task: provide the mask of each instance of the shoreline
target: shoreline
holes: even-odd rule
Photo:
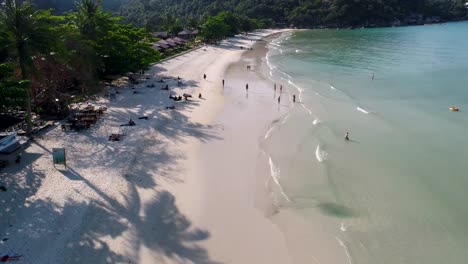
[[[250,224],[270,228],[262,235],[268,238],[268,244],[279,243],[274,256],[269,259],[263,258],[238,259],[235,263],[351,263],[351,258],[345,243],[338,236],[328,232],[330,226],[338,225],[335,219],[324,217],[318,212],[314,214],[311,223],[296,210],[295,197],[289,195],[280,182],[284,176],[265,146],[267,139],[285,124],[289,118],[300,112],[311,114],[309,109],[303,105],[292,103],[292,95],[296,94],[301,102],[301,91],[292,84],[283,79],[275,79],[275,74],[271,75],[271,65],[267,64],[268,43],[283,36],[284,33],[269,36],[254,44],[254,50],[244,53],[241,60],[230,67],[226,73],[226,78],[235,88],[226,91],[225,105],[216,122],[228,127],[222,134],[226,139],[220,143],[214,142],[202,147],[201,153],[205,160],[205,168],[201,170],[205,176],[224,170],[224,175],[216,175],[217,178],[222,177],[229,188],[219,187],[222,195],[234,195],[243,191],[245,206],[256,210],[263,215],[255,220],[254,214],[242,215],[251,220]],[[220,156],[220,149],[230,149],[230,155],[224,158]],[[283,86],[283,93],[274,92],[273,83]],[[261,252],[255,245],[262,242],[262,238],[256,238],[254,244],[249,246]],[[253,71],[245,71],[245,65],[253,65]],[[245,94],[244,84],[248,81],[250,90]],[[282,98],[279,108],[276,99],[280,94]]]
[[[253,50],[245,52],[240,60],[229,67],[225,75],[226,83],[224,90],[225,98],[225,106],[214,122],[223,128],[220,135],[224,140],[207,142],[200,147],[200,162],[194,170],[202,182],[200,197],[203,214],[198,221],[209,228],[212,238],[207,244],[215,256],[227,263],[292,263],[283,235],[269,217],[274,213],[269,197],[270,193],[265,187],[266,181],[270,181],[269,177],[263,178],[269,170],[267,162],[265,163],[260,152],[259,144],[272,120],[279,118],[286,110],[288,106],[287,100],[283,102],[279,110],[273,90],[273,83],[263,78],[262,71],[265,50],[263,40],[256,43]],[[252,69],[246,71],[246,65],[250,65]],[[247,82],[249,86],[248,93],[245,88]],[[262,176],[257,178],[259,171]],[[270,248],[276,248],[273,253]]]

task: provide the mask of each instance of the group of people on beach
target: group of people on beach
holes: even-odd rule
[[[293,103],[297,102],[296,101],[296,96],[294,93],[292,97],[293,99]],[[274,84],[274,89],[275,93],[277,89],[277,86],[275,82]],[[281,84],[279,89],[280,91],[280,93],[282,93],[283,87]],[[280,95],[277,100],[278,100],[278,103],[280,103],[281,99],[281,95]]]

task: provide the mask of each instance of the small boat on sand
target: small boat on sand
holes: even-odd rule
[[[16,136],[17,136],[16,133],[12,132],[14,133],[8,133],[0,134],[0,154],[9,154],[15,151],[21,147],[21,146]]]

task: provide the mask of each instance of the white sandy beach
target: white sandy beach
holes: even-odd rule
[[[269,168],[257,168],[258,152],[258,137],[267,130],[268,120],[281,113],[275,107],[265,106],[265,110],[272,112],[257,122],[253,119],[243,125],[242,120],[225,118],[215,122],[224,105],[224,93],[233,93],[238,85],[227,81],[224,90],[221,82],[228,65],[240,60],[243,51],[238,46],[248,47],[257,39],[275,31],[264,31],[244,38],[233,38],[218,46],[208,46],[155,65],[147,74],[150,79],[138,85],[136,94],[129,87],[120,89],[116,99],[109,102],[105,97],[91,104],[109,107],[103,118],[89,130],[84,132],[62,132],[59,126],[38,137],[24,153],[22,163],[13,165],[0,172],[1,182],[8,190],[0,193],[0,255],[17,254],[22,256],[19,263],[291,263],[284,236],[259,207],[265,206],[257,196],[260,183],[255,177],[255,171]],[[52,163],[52,148],[63,147],[67,150],[68,170],[57,170]],[[170,91],[160,91],[160,84],[155,82],[164,76],[174,94],[188,93],[194,95],[191,101],[174,102],[168,98]],[[127,134],[121,142],[109,142],[108,135],[119,132]],[[245,108],[244,101],[239,101],[236,108],[228,111],[240,112]],[[131,118],[138,124],[133,127],[119,127]],[[175,79],[179,75],[184,85],[177,87]],[[176,110],[165,110],[169,105],[176,105]],[[146,88],[149,83],[157,84],[156,88]],[[198,93],[202,93],[204,99],[197,99]],[[138,120],[142,116],[147,116],[149,120]],[[202,80],[205,72],[208,79]]]

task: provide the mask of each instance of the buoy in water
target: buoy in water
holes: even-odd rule
[[[459,108],[455,107],[450,107],[449,110],[455,112],[459,111]]]

